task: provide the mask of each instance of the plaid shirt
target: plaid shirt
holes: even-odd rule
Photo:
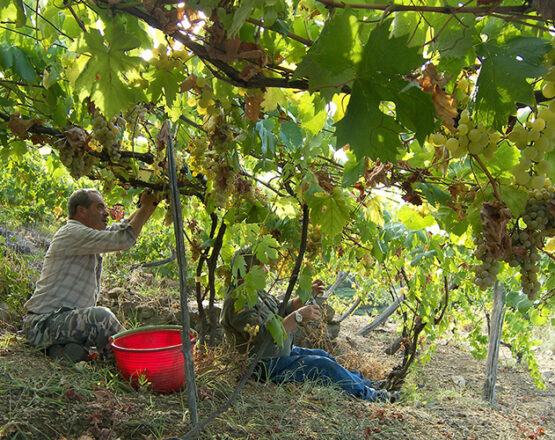
[[[127,221],[120,222],[112,225],[104,231],[100,231],[90,228],[75,220],[70,220],[56,232],[46,253],[42,270],[33,295],[25,304],[24,308],[31,313],[41,314],[54,312],[62,307],[66,307],[71,309],[92,307],[96,305],[97,300],[100,289],[100,279],[102,267],[102,258],[99,253],[126,250],[135,244],[136,236],[134,231]]]

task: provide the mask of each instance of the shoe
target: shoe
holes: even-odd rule
[[[67,344],[55,344],[49,347],[47,351],[48,356],[55,360],[63,359],[67,359],[73,363],[76,363],[87,359],[89,354],[87,349],[81,345],[76,343],[69,343]]]
[[[400,400],[400,392],[398,391],[389,392],[385,390],[381,389],[383,390],[378,390],[377,393],[375,401],[377,402],[388,403],[394,403]]]
[[[399,391],[392,391],[394,392],[389,392],[390,396],[390,403],[394,403],[400,401],[401,397],[401,395]]]
[[[386,380],[374,381],[365,378],[364,380],[363,378],[363,383],[370,388],[374,389],[375,390],[386,389],[387,385],[387,381]]]

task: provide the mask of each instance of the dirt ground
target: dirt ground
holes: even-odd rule
[[[394,404],[369,403],[348,397],[339,391],[317,385],[273,385],[249,381],[229,410],[209,425],[199,438],[232,439],[429,439],[555,439],[555,358],[552,352],[545,350],[539,356],[540,369],[545,375],[545,390],[538,389],[523,367],[517,364],[503,348],[501,355],[497,389],[498,407],[492,408],[480,399],[486,362],[474,359],[461,342],[442,340],[433,359],[413,374],[406,385],[404,401]],[[41,352],[24,344],[15,326],[3,323],[0,327],[0,438],[59,439],[142,439],[179,438],[190,428],[186,392],[161,395],[144,390],[137,392],[121,381],[114,365],[97,362],[72,366],[52,361]],[[395,335],[391,323],[366,337],[356,336],[355,332],[368,322],[368,317],[354,316],[343,322],[336,349],[342,361],[366,366],[366,373],[374,379],[380,379],[399,360],[383,353]],[[199,418],[203,419],[226,400],[234,389],[239,373],[222,362],[197,373],[199,392]]]

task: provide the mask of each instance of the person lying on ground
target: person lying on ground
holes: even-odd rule
[[[263,291],[259,291],[257,303],[250,309],[247,304],[236,311],[236,288],[243,281],[239,279],[238,284],[230,286],[224,300],[220,321],[225,333],[226,341],[243,353],[255,354],[265,341],[270,340],[262,354],[261,361],[255,368],[255,375],[262,380],[270,380],[277,383],[293,381],[321,380],[325,385],[335,384],[353,396],[372,402],[379,401],[394,402],[400,397],[398,392],[391,393],[381,388],[382,384],[364,377],[360,372],[348,370],[342,366],[329,354],[323,350],[298,347],[293,344],[293,335],[296,327],[308,322],[321,320],[320,307],[316,304],[305,305],[300,298],[296,297],[288,303],[283,316],[283,326],[287,334],[282,347],[275,343],[265,325],[274,314],[278,314],[280,303],[277,298]],[[238,252],[245,260],[247,273],[254,265],[263,266],[249,248]],[[318,295],[325,289],[322,280],[315,280],[312,285],[314,295]],[[253,338],[249,330],[257,326],[258,330]]]
[[[102,265],[101,253],[127,250],[133,246],[143,227],[154,211],[159,200],[158,196],[149,191],[141,193],[139,208],[126,220],[107,226],[109,213],[101,195],[96,189],[77,189],[68,199],[67,206],[69,220],[55,234],[46,253],[41,273],[32,297],[23,305],[27,313],[23,318],[23,331],[28,342],[37,347],[45,348],[48,354],[54,358],[67,357],[74,362],[87,359],[92,346],[100,353],[104,353],[109,344],[109,337],[125,329],[110,309],[96,306],[99,294]]]

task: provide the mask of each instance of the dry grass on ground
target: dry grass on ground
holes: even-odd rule
[[[404,402],[395,405],[370,403],[348,397],[340,391],[314,383],[277,385],[249,381],[231,408],[208,427],[199,438],[206,439],[335,439],[339,440],[362,439],[461,439],[547,439],[555,436],[555,388],[552,376],[545,390],[537,389],[522,367],[506,357],[502,359],[499,374],[498,409],[492,409],[480,399],[485,363],[473,359],[463,346],[448,341],[438,341],[439,348],[433,360],[412,376],[406,388],[411,391]],[[24,344],[13,326],[3,325],[0,329],[0,438],[57,439],[154,439],[183,436],[190,427],[185,392],[164,395],[132,390],[120,380],[113,365],[92,363],[70,366],[53,362],[42,353]],[[343,326],[336,349],[340,361],[362,369],[374,379],[381,379],[398,360],[382,353],[395,334],[389,327],[366,338],[355,336],[355,331],[367,321],[361,317],[351,317]],[[224,347],[197,359],[200,418],[205,417],[224,402],[233,391],[241,372],[241,365]],[[553,353],[544,353],[540,360],[543,371],[554,371]]]

